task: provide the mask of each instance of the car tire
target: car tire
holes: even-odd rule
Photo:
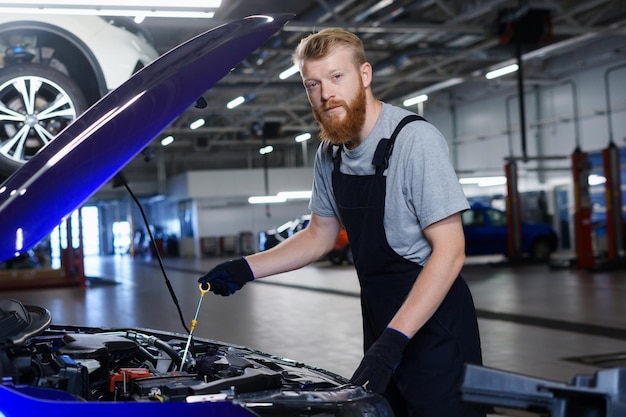
[[[346,251],[346,255],[345,258],[348,264],[353,265],[354,263],[353,255],[351,250],[349,246]]]
[[[343,251],[334,251],[330,253],[329,252],[328,258],[330,262],[334,265],[341,265],[345,259],[345,255]]]
[[[533,259],[541,261],[544,261],[548,259],[553,249],[550,239],[543,237],[537,237],[533,242],[530,249],[530,254]]]
[[[79,116],[86,108],[86,100],[78,85],[64,74],[50,67],[36,64],[17,64],[0,69],[0,172],[9,175],[23,165],[62,130]]]

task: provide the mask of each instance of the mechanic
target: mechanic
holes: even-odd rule
[[[351,381],[385,395],[397,416],[444,417],[485,415],[463,404],[459,391],[465,363],[482,364],[481,350],[475,309],[470,292],[460,273],[465,257],[465,245],[460,213],[469,207],[450,162],[446,140],[434,126],[406,110],[377,100],[372,91],[372,65],[367,62],[362,41],[354,34],[344,30],[330,28],[305,37],[294,52],[294,63],[298,65],[313,113],[320,126],[321,143],[316,154],[312,197],[310,202],[311,220],[306,228],[270,250],[219,264],[198,281],[211,283],[211,291],[228,296],[252,280],[296,269],[315,261],[332,249],[342,225],[346,226],[360,284],[365,354]]]

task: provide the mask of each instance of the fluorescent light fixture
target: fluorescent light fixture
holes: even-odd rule
[[[198,119],[196,120],[190,124],[190,129],[194,130],[204,126],[205,122],[205,120],[203,119]]]
[[[291,199],[310,199],[312,193],[309,189],[308,191],[289,191],[279,192],[276,196],[280,198]]]
[[[252,196],[248,198],[248,202],[251,204],[265,204],[278,203],[282,203],[286,202],[286,198],[282,197],[283,198],[276,196]]]
[[[174,137],[170,135],[161,140],[161,145],[165,147],[174,142]]]
[[[312,137],[310,133],[304,133],[295,137],[295,141],[299,143],[302,142],[312,139],[310,138]]]
[[[480,187],[484,187],[502,185],[506,185],[507,181],[505,176],[495,176],[491,177],[474,177],[460,178],[459,183],[463,185],[476,185]]]
[[[421,94],[426,94],[444,89],[463,83],[466,80],[462,77],[456,77],[432,85],[421,90]]]
[[[299,72],[299,68],[294,63],[294,65],[281,72],[279,75],[279,79],[284,80]]]
[[[411,105],[426,101],[428,99],[427,94],[429,94],[441,90],[463,83],[466,80],[462,77],[455,77],[429,86],[422,89],[416,92],[408,99],[404,101],[403,105],[407,107]],[[413,100],[423,96],[427,97],[423,100],[413,102],[409,104],[405,104],[411,100]]]
[[[488,80],[493,79],[518,71],[519,67],[518,64],[513,64],[488,72],[485,76]]]
[[[64,1],[44,0],[24,0],[17,2],[0,0],[0,12],[9,13],[64,14],[95,15],[170,17],[213,18],[215,10],[221,6],[221,0],[187,0],[183,2],[178,2],[163,0],[113,0],[105,2],[101,0],[68,0]]]
[[[229,109],[233,109],[238,106],[244,103],[245,102],[245,98],[244,96],[240,96],[236,98],[227,103],[227,108]]]
[[[403,106],[408,107],[417,104],[422,103],[428,100],[428,95],[424,94],[423,94],[407,99],[403,102]]]
[[[603,176],[595,174],[592,174],[588,176],[588,184],[591,186],[600,185],[606,183],[606,178]]]
[[[288,200],[297,199],[311,199],[311,191],[309,190],[307,191],[290,191],[280,192],[273,196],[252,196],[247,199],[250,204],[260,204],[283,203]]]
[[[192,9],[220,8],[222,0],[187,0],[183,1],[159,0],[108,0],[105,2],[102,0],[67,0],[63,1],[47,0],[20,0],[20,2],[0,0],[0,5],[12,6],[18,4],[21,6],[28,6],[40,8],[45,7],[89,7],[94,8],[117,7],[140,8],[153,9],[157,8]]]
[[[259,152],[261,155],[268,154],[274,151],[273,146],[269,145],[260,149]]]

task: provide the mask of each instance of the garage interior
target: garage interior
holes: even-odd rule
[[[262,1],[224,0],[212,18],[148,17],[137,25],[160,55],[206,30],[253,14],[296,13],[285,27],[190,107],[121,171],[144,209],[150,226],[144,226],[140,210],[124,188],[112,180],[96,192],[77,213],[57,229],[52,239],[71,248],[80,216],[82,240],[74,251],[53,257],[51,268],[64,270],[63,283],[32,279],[36,272],[5,269],[0,284],[0,295],[49,309],[55,323],[113,327],[143,327],[178,332],[184,331],[158,264],[158,251],[188,323],[198,304],[197,278],[223,259],[257,252],[260,234],[308,213],[306,197],[275,204],[249,204],[249,197],[310,190],[318,130],[298,74],[280,77],[291,65],[291,53],[302,36],[326,27],[343,27],[361,35],[374,70],[374,94],[381,100],[417,111],[441,130],[448,141],[451,159],[470,202],[505,209],[515,220],[508,232],[520,240],[521,221],[548,223],[558,234],[558,246],[549,259],[538,262],[527,257],[513,238],[506,255],[469,256],[463,272],[473,294],[479,318],[484,361],[487,366],[567,383],[573,376],[624,365],[626,333],[625,241],[623,186],[626,176],[626,3],[620,0],[554,0],[550,1],[486,0],[360,1],[350,0]],[[350,377],[362,356],[358,281],[353,266],[321,260],[303,269],[255,282],[230,298],[210,296],[203,305],[196,335],[243,345],[311,364]],[[488,80],[488,72],[517,64],[517,70]],[[243,103],[230,109],[226,104],[239,96]],[[154,247],[147,240],[148,230],[158,239]],[[404,103],[420,96],[426,101]],[[486,186],[480,180],[495,180]]]

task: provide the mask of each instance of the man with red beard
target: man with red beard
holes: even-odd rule
[[[476,313],[470,292],[460,273],[464,260],[464,238],[460,214],[469,207],[449,160],[446,141],[435,127],[411,112],[377,100],[372,91],[372,67],[366,60],[363,44],[356,35],[341,29],[326,29],[302,39],[294,54],[294,62],[298,65],[313,113],[320,126],[322,142],[316,154],[310,225],[271,250],[220,264],[198,280],[211,283],[211,291],[228,296],[251,280],[299,268],[318,259],[331,249],[342,226],[346,227],[360,284],[365,354],[351,381],[385,395],[397,416],[436,417],[477,416],[485,414],[467,407],[462,401],[459,390],[465,363],[482,364]]]

